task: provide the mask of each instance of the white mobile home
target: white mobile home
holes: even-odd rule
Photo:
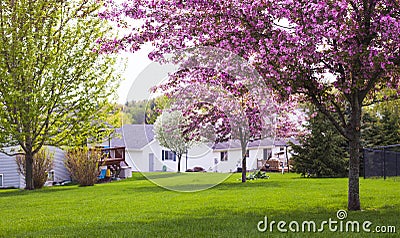
[[[8,188],[12,187],[17,188],[22,188],[26,185],[25,184],[23,177],[19,174],[17,165],[16,160],[16,155],[12,156],[7,155],[3,153],[0,153],[0,188]]]
[[[15,188],[25,188],[25,182],[24,177],[20,175],[16,161],[16,156],[22,156],[18,155],[10,156],[0,152],[0,188],[14,187]],[[49,173],[49,181],[54,182],[61,182],[66,180],[70,180],[70,175],[68,171],[64,165],[65,152],[59,148],[53,147],[48,147],[49,151],[54,154],[54,164],[53,168]]]

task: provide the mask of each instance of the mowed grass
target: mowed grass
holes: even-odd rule
[[[70,186],[46,188],[36,191],[0,190],[0,236],[5,237],[25,236],[32,237],[205,237],[358,237],[397,237],[400,233],[400,178],[382,179],[361,179],[361,199],[363,211],[349,212],[346,221],[372,221],[372,230],[376,225],[395,226],[398,234],[330,232],[326,225],[323,233],[299,232],[279,233],[275,227],[273,231],[258,232],[257,223],[267,215],[269,221],[312,221],[319,223],[329,219],[338,220],[335,213],[340,209],[346,209],[347,199],[347,179],[305,179],[296,174],[268,174],[272,177],[267,180],[248,181],[243,185],[239,180],[241,174],[234,174],[221,184],[199,192],[186,193],[168,190],[158,186],[135,172],[132,179],[86,187]],[[162,179],[160,174],[154,174],[158,179]]]
[[[155,184],[162,187],[173,191],[184,192],[194,192],[203,190],[211,188],[223,182],[233,174],[221,173],[180,173],[170,172],[166,173],[158,172],[152,173],[142,173],[145,177]]]

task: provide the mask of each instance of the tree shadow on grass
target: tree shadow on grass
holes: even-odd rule
[[[227,181],[223,183],[217,185],[212,189],[221,190],[229,190],[239,188],[271,188],[282,187],[282,183],[281,182],[272,180],[264,179],[265,180],[260,180],[252,181],[250,180],[244,183],[240,181]]]
[[[245,184],[240,181],[225,181],[218,184],[212,184],[208,183],[202,184],[181,184],[171,185],[167,187],[159,184],[151,180],[148,181],[151,183],[145,184],[137,185],[139,186],[134,185],[128,190],[135,192],[141,192],[145,193],[149,192],[153,193],[162,192],[202,192],[206,190],[222,191],[242,189],[246,188],[251,189],[263,188],[264,189],[282,187],[282,185],[279,181],[265,180],[259,181],[261,180],[255,181],[247,181]]]
[[[33,190],[16,189],[12,189],[5,191],[1,191],[0,194],[0,198],[5,197],[15,197],[20,196],[31,195],[32,193],[43,194],[53,193],[65,191],[69,191],[74,190],[78,188],[77,186],[67,186],[65,187],[59,187],[55,188],[51,187],[46,187],[41,189]]]
[[[307,230],[312,228],[305,227],[303,232],[300,224],[299,232],[280,232],[277,228],[277,222],[284,221],[288,224],[293,220],[301,224],[304,221],[313,221],[317,224],[316,231],[320,228],[322,222],[331,219],[336,221],[340,221],[336,216],[336,211],[331,209],[319,208],[311,208],[288,210],[270,209],[268,210],[247,208],[218,209],[211,209],[197,207],[185,211],[185,213],[169,214],[164,211],[160,211],[159,215],[130,214],[123,217],[110,213],[101,222],[85,221],[76,221],[72,220],[71,223],[61,226],[53,225],[50,221],[47,229],[18,233],[12,235],[31,236],[40,236],[95,237],[207,237],[329,237],[378,237],[373,233],[366,233],[360,228],[360,232],[350,232],[330,231],[329,226],[325,225],[322,232]],[[369,220],[376,225],[390,224],[400,227],[399,220],[394,220],[397,214],[391,214],[390,209],[378,212],[350,212],[347,220],[361,222]],[[267,216],[270,225],[266,231],[261,232],[256,228],[260,221],[265,221],[265,216]],[[379,237],[396,237],[396,234],[380,234]],[[373,219],[378,215],[386,218],[382,220]],[[271,220],[276,222],[271,231]],[[260,227],[264,227],[264,222]]]

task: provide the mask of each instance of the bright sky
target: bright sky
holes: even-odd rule
[[[142,100],[147,99],[153,96],[150,92],[150,88],[158,84],[167,78],[168,73],[176,70],[176,67],[172,65],[162,65],[153,62],[149,60],[147,55],[152,49],[152,47],[146,44],[141,50],[134,53],[122,53],[122,57],[127,57],[127,62],[126,69],[123,75],[123,80],[120,84],[118,91],[118,103],[123,104],[128,101],[137,100]]]
[[[126,102],[129,90],[132,86],[135,79],[151,62],[146,55],[151,51],[150,47],[145,46],[140,51],[133,53],[121,53],[122,57],[127,59],[126,69],[123,75],[123,82],[122,80],[118,89],[118,103],[122,104]]]

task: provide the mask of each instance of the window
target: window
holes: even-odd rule
[[[280,151],[284,151],[284,147],[280,147]]]
[[[0,174],[0,187],[3,187],[3,174]]]
[[[167,160],[171,160],[176,161],[176,154],[174,152],[165,150],[162,150],[162,161]]]
[[[249,150],[246,150],[246,158],[247,158],[251,157],[249,155]]]
[[[228,152],[227,151],[224,151],[220,152],[220,160],[223,161],[227,161],[228,159]]]
[[[55,176],[54,175],[54,170],[52,170],[48,172],[48,176],[47,181],[54,181]]]
[[[264,160],[268,160],[272,158],[272,153],[271,149],[263,149],[263,158]]]

